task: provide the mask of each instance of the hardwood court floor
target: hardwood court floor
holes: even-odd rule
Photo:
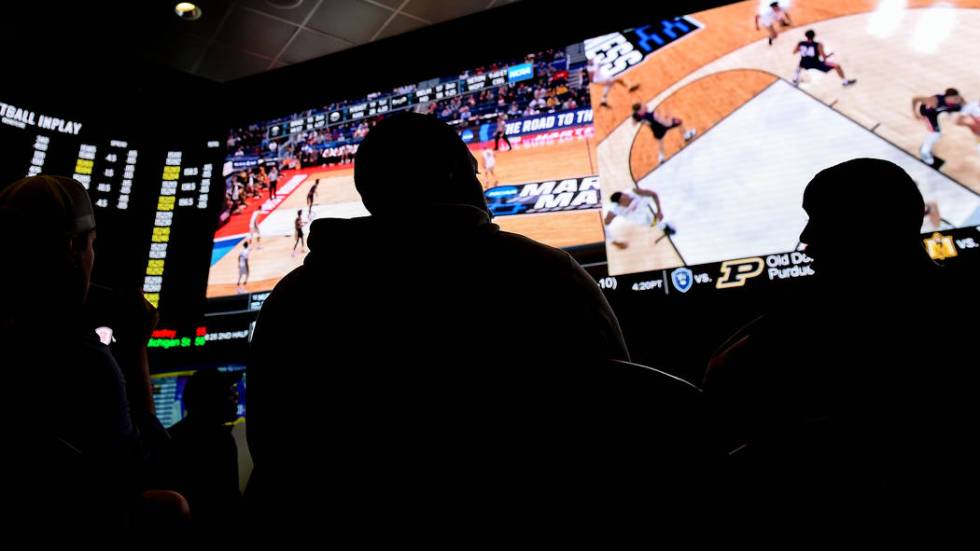
[[[835,73],[806,72],[799,89],[915,157],[925,132],[921,122],[912,116],[910,105],[912,95],[930,95],[955,86],[970,100],[980,96],[980,72],[975,67],[980,55],[980,2],[972,0],[945,3],[945,7],[922,9],[934,3],[909,1],[903,10],[901,2],[839,1],[795,1],[790,12],[796,25],[784,30],[773,46],[768,45],[763,32],[755,32],[753,20],[757,2],[742,2],[693,15],[705,27],[659,51],[623,76],[642,85],[632,96],[619,86],[609,95],[612,108],[595,110],[595,124],[602,196],[633,187],[658,166],[656,146],[650,132],[630,119],[630,104],[641,101],[683,119],[703,136],[726,115],[777,79],[790,80],[799,59],[790,53],[807,28],[813,28],[834,60],[860,82],[843,89]],[[616,233],[644,244],[624,251],[608,247],[610,273],[673,267],[682,263],[671,239],[656,240],[661,235],[657,229],[615,227]],[[975,152],[975,138],[967,129],[953,126],[951,118],[944,118],[944,135],[934,153],[947,161],[941,171],[975,192],[980,190],[980,160]],[[672,132],[665,141],[668,158],[681,150],[680,132]],[[777,158],[781,153],[779,139],[759,141],[758,148],[767,149]],[[676,205],[663,205],[668,218]],[[593,94],[601,93],[600,87],[593,87]],[[792,116],[784,124],[795,124]],[[819,137],[820,127],[811,129]]]
[[[335,216],[347,217],[367,214],[360,204],[360,197],[355,188],[352,168],[311,174],[277,209],[260,219],[261,249],[255,247],[250,254],[250,277],[245,289],[249,292],[269,290],[287,273],[302,264],[305,254],[293,254],[293,223],[297,210],[303,209],[305,219],[307,193],[316,180],[320,179],[312,218]],[[593,141],[587,138],[573,138],[562,142],[534,146],[522,145],[512,151],[497,151],[495,171],[499,185],[535,182],[594,175],[597,169]],[[520,234],[554,247],[565,247],[602,242],[604,237],[599,210],[589,210],[497,217],[494,221],[504,230]],[[238,260],[243,244],[239,243],[210,268],[207,297],[234,295],[237,291]],[[480,166],[481,181],[484,177],[483,156],[477,148],[473,152]]]

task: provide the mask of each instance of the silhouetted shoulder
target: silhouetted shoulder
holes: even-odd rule
[[[569,267],[580,268],[569,253],[560,249],[538,242],[521,235],[505,231],[496,231],[496,238],[503,244],[511,249],[515,254],[526,255],[534,258],[543,265],[551,264],[557,267]]]

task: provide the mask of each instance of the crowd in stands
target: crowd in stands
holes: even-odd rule
[[[477,92],[459,94],[453,97],[424,103],[414,107],[415,112],[432,115],[460,131],[487,123],[495,123],[500,114],[512,119],[586,108],[590,106],[587,78],[582,67],[570,68],[564,50],[547,50],[508,64],[494,64],[461,73],[459,79],[495,72],[520,63],[531,63],[534,68],[534,78],[497,87],[489,87]],[[265,127],[256,125],[235,129],[228,138],[228,151],[231,156],[259,156],[295,161],[302,167],[350,163],[356,151],[357,145],[384,115],[330,125],[289,136],[269,137]],[[316,112],[321,115],[343,109],[354,103],[345,101],[331,104]],[[406,85],[394,90],[395,94],[404,94],[416,91],[416,85]],[[367,99],[377,98],[382,94],[371,94]]]
[[[263,201],[267,198],[271,199],[276,197],[280,176],[279,163],[273,162],[235,172],[224,179],[226,183],[223,210],[231,215],[240,213],[254,200]]]
[[[786,304],[739,330],[717,350],[697,386],[630,361],[629,348],[616,316],[592,277],[567,253],[507,232],[492,224],[470,152],[452,127],[431,117],[407,112],[381,121],[359,145],[354,182],[371,217],[314,221],[305,264],[286,276],[265,301],[252,338],[248,361],[249,411],[246,429],[254,468],[244,498],[236,486],[234,446],[226,426],[234,411],[234,380],[202,371],[188,390],[188,419],[167,431],[153,417],[145,346],[156,320],[155,311],[138,293],[121,299],[118,344],[99,340],[91,324],[94,211],[82,185],[66,177],[35,176],[0,189],[0,235],[6,260],[0,287],[14,295],[0,305],[9,428],[5,453],[22,464],[8,474],[4,500],[19,514],[51,531],[77,530],[113,537],[135,527],[161,534],[181,530],[217,533],[227,542],[261,536],[402,542],[412,533],[420,539],[565,538],[609,518],[657,534],[679,515],[729,541],[737,533],[767,534],[789,523],[808,524],[801,539],[842,524],[864,528],[877,538],[916,531],[971,531],[976,484],[974,330],[955,313],[976,313],[976,289],[926,256],[919,232],[926,205],[907,172],[886,160],[854,159],[817,173],[800,200],[810,219],[800,238],[818,274]],[[853,228],[840,222],[841,196],[877,231],[874,252],[888,263],[881,277],[854,277],[855,266],[867,266],[867,247],[855,247]],[[261,170],[237,178],[244,191],[262,183]],[[489,292],[520,309],[488,303]],[[427,189],[401,185],[407,174]],[[922,329],[921,324],[941,322],[941,330]]]
[[[265,154],[268,150],[268,146],[269,142],[267,134],[267,129],[263,126],[257,124],[253,124],[246,127],[241,127],[230,132],[226,145],[229,156],[257,156]]]

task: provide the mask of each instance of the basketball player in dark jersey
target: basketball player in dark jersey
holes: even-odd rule
[[[651,130],[658,144],[659,152],[659,162],[664,162],[665,158],[665,153],[663,139],[670,130],[674,128],[678,128],[682,131],[685,142],[690,141],[696,134],[696,129],[686,130],[681,119],[667,115],[659,115],[654,111],[648,111],[645,105],[640,103],[635,103],[632,107],[632,116],[633,120],[639,123],[646,123]]]
[[[498,117],[495,138],[495,144],[494,149],[495,151],[499,150],[499,143],[502,138],[507,145],[509,150],[512,150],[512,145],[507,136],[506,131],[506,115],[502,114]]]
[[[292,256],[295,256],[297,246],[301,246],[301,251],[304,255],[306,252],[304,238],[302,211],[300,208],[297,212],[297,216],[294,222],[294,227],[295,231],[294,236],[295,239],[292,251]]]
[[[308,218],[312,221],[312,208],[315,202],[317,194],[317,190],[320,180],[316,179],[313,186],[310,189],[307,196],[308,214]]]
[[[811,29],[805,32],[806,40],[798,43],[793,51],[794,54],[799,53],[801,57],[799,65],[796,70],[793,81],[793,85],[799,85],[802,70],[815,69],[825,73],[833,70],[841,77],[843,86],[849,86],[856,83],[856,79],[847,79],[841,66],[827,60],[829,54],[824,53],[823,44],[814,40],[816,32]]]
[[[931,150],[941,137],[941,130],[939,119],[940,113],[949,113],[961,111],[964,101],[956,88],[949,88],[944,93],[931,96],[917,96],[912,99],[913,116],[923,121],[929,131],[920,149],[920,157],[922,161],[930,165],[934,165],[935,160]]]

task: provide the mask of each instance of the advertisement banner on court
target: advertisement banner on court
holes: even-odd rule
[[[512,137],[561,129],[584,125],[591,125],[593,121],[593,114],[592,109],[580,109],[572,111],[539,115],[515,119],[506,120],[506,136]],[[497,122],[483,123],[475,130],[466,129],[461,135],[463,141],[469,143],[474,141],[483,142],[493,140],[497,129]]]
[[[594,176],[495,187],[485,192],[488,205],[494,216],[501,216],[550,212],[596,209],[601,207],[599,193],[598,177]]]

